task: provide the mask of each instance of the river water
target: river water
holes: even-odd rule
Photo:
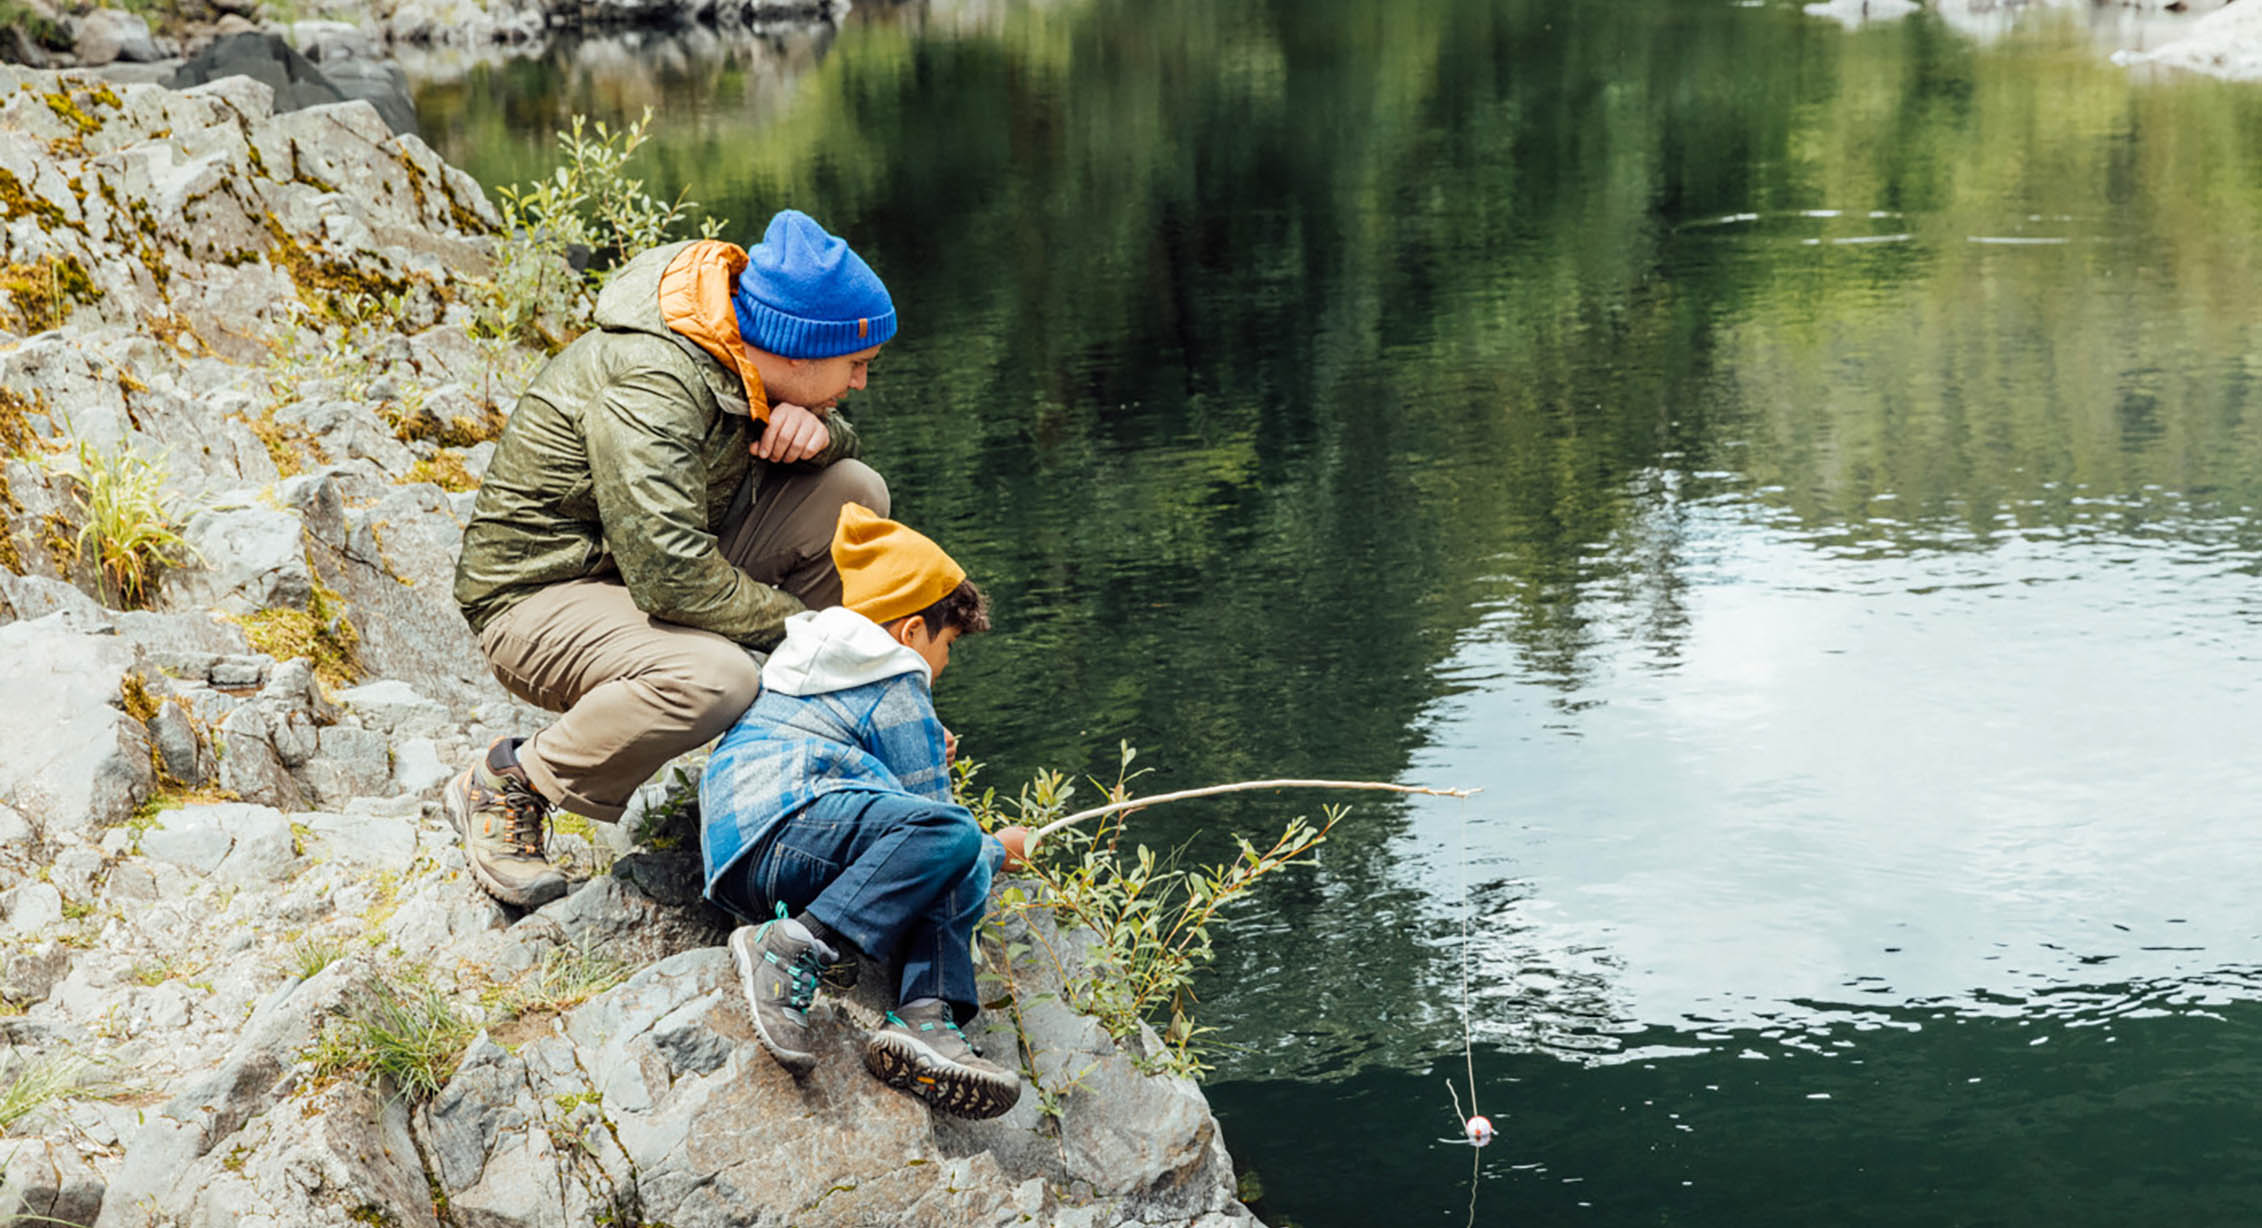
[[[2114,69],[2086,21],[2042,18],[1970,33],[1929,17],[1850,31],[1775,2],[1456,0],[1064,0],[1056,5],[863,8],[837,34],[593,44],[425,80],[418,100],[436,145],[492,185],[540,174],[563,116],[659,116],[646,173],[748,232],[789,204],[850,236],[890,283],[905,324],[851,409],[907,518],[949,546],[996,596],[999,629],[960,652],[940,706],[1003,787],[1045,764],[1101,773],[1133,741],[1151,791],[1249,776],[1320,775],[1483,787],[1476,799],[1357,804],[1315,865],[1273,883],[1224,932],[1199,1012],[1225,1039],[1208,1090],[1271,1223],[1327,1228],[1385,1224],[2248,1224],[2262,1222],[2262,761],[2252,720],[2262,683],[2262,90]],[[1149,842],[1207,856],[1320,800],[1269,797],[1154,811],[1135,821]],[[1478,1099],[1503,1132],[1486,1152],[1450,1146],[1466,969]]]

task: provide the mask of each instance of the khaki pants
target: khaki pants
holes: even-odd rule
[[[495,677],[513,694],[562,716],[519,747],[518,757],[535,787],[555,804],[592,818],[618,822],[632,793],[667,761],[712,739],[736,721],[758,693],[758,667],[745,648],[719,635],[643,615],[617,578],[596,578],[555,584],[534,593],[490,622],[479,641]],[[884,480],[865,464],[849,459],[815,473],[771,472],[760,490],[741,490],[719,538],[725,557],[755,579],[785,590],[813,609],[839,604],[843,587],[829,553],[840,505],[854,500],[886,516],[891,508]]]

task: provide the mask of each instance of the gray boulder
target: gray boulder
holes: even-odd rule
[[[83,634],[66,629],[68,614],[0,626],[0,691],[11,698],[0,710],[0,744],[11,748],[0,760],[0,800],[49,832],[84,832],[123,821],[148,794],[153,782],[148,731],[121,709],[121,678],[138,661],[132,646],[111,635]]]
[[[390,792],[392,773],[389,740],[382,734],[366,729],[340,725],[318,729],[316,754],[296,773],[304,791],[319,805],[342,806],[353,798]]]
[[[417,130],[416,116],[404,80],[397,70],[374,60],[354,60],[334,53],[351,44],[332,36],[324,46],[335,57],[320,67],[277,34],[239,33],[216,40],[178,68],[169,83],[173,88],[184,89],[233,76],[246,76],[274,90],[274,110],[279,113],[356,99],[370,102],[395,134],[414,134]],[[329,25],[338,23],[300,23],[304,25]]]
[[[97,8],[80,21],[75,52],[83,65],[91,66],[106,65],[119,60],[146,63],[165,58],[143,18],[122,9]]]
[[[18,1137],[0,1144],[0,1222],[36,1224],[41,1223],[83,1224],[92,1222],[104,1203],[104,1181],[69,1140]]]
[[[202,565],[182,568],[170,573],[165,583],[166,602],[176,610],[218,609],[241,615],[281,606],[304,608],[313,595],[313,580],[307,565],[303,525],[292,513],[246,500],[237,506],[202,510],[190,518],[182,536]]]
[[[0,568],[0,623],[33,620],[57,613],[66,613],[71,616],[67,621],[80,626],[96,625],[107,621],[107,613],[91,596],[63,581],[43,576],[16,574]]]
[[[283,815],[270,807],[237,803],[188,806],[162,813],[159,826],[143,835],[142,852],[153,861],[170,863],[219,882],[252,885],[277,882],[287,877],[297,862],[292,829]]]

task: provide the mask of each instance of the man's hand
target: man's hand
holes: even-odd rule
[[[775,463],[788,464],[805,460],[822,452],[830,443],[830,431],[821,415],[797,404],[782,402],[772,406],[766,428],[759,440],[750,446],[750,452],[757,458]]]
[[[954,764],[958,753],[958,739],[956,734],[945,727],[944,735],[946,766]]]

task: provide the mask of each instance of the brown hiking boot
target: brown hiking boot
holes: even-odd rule
[[[542,856],[549,803],[533,787],[506,744],[499,740],[475,764],[449,783],[444,793],[444,810],[463,840],[472,875],[484,890],[499,901],[524,907],[537,907],[564,894],[566,878]]]
[[[926,1100],[933,1108],[958,1117],[977,1119],[993,1118],[1009,1111],[1020,1097],[1019,1075],[979,1056],[962,1034],[948,1005],[931,999],[888,1012],[885,1027],[869,1036],[863,1054],[868,1069],[885,1083]]]

